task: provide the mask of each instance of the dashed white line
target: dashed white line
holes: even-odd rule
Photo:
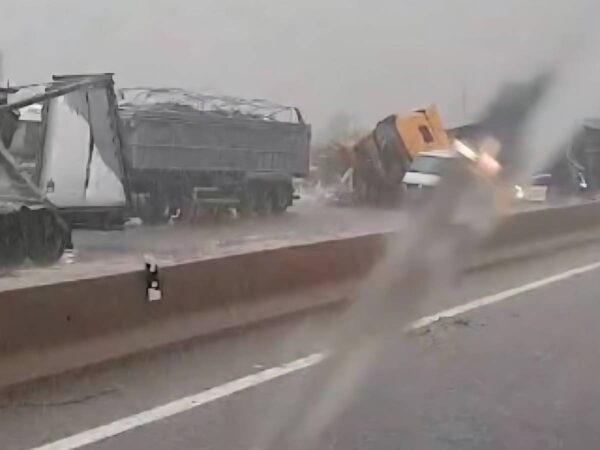
[[[475,309],[494,304],[554,283],[588,272],[595,270],[600,269],[600,262],[590,264],[569,270],[529,283],[516,287],[463,304],[440,312],[433,315],[424,317],[412,323],[407,327],[407,331],[413,331],[427,327],[442,319],[455,317]]]
[[[322,353],[315,353],[306,357],[250,375],[232,381],[187,397],[182,398],[160,406],[135,414],[95,428],[90,429],[63,439],[37,447],[31,450],[68,450],[77,449],[118,435],[149,424],[190,410],[275,379],[291,373],[305,369],[318,364],[324,360],[326,356]]]

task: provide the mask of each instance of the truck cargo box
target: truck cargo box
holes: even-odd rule
[[[309,164],[310,127],[306,125],[297,109],[277,105],[262,101],[244,102],[238,99],[228,102],[229,98],[204,96],[177,90],[157,90],[149,93],[144,91],[144,100],[139,99],[139,91],[133,98],[127,96],[120,106],[120,114],[123,123],[124,155],[132,171],[158,170],[272,172],[300,176],[307,176]],[[161,94],[170,95],[171,99],[153,100]]]
[[[133,88],[122,90],[119,108],[123,152],[136,209],[146,222],[162,223],[172,216],[193,216],[199,207],[219,212],[232,207],[243,213],[284,212],[292,203],[294,198],[293,177],[302,177],[308,175],[311,128],[304,121],[298,109],[279,105],[265,100],[254,100],[199,94],[180,89]]]

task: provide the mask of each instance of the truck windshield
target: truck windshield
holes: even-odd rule
[[[414,160],[411,166],[410,171],[415,172],[431,174],[440,175],[451,159],[452,158],[445,158],[433,156],[417,156]]]

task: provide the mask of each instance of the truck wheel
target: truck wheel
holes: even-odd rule
[[[258,188],[258,199],[257,210],[259,214],[264,215],[268,215],[272,213],[274,209],[274,190],[266,186]]]
[[[258,189],[251,187],[246,187],[246,189],[240,196],[240,203],[238,208],[238,212],[242,215],[248,216],[252,214],[258,210],[258,204],[257,206],[258,197],[257,199]]]
[[[59,260],[63,253],[67,243],[65,235],[63,230],[55,216],[50,211],[41,210],[33,213],[29,220],[27,235],[28,233],[28,255],[31,261],[37,265],[49,265],[54,263]]]
[[[23,226],[19,218],[18,213],[11,213],[3,217],[3,222],[0,239],[3,241],[0,244],[0,265],[7,267],[15,267],[23,264],[27,256],[27,250],[26,243],[23,232]]]
[[[27,257],[27,249],[26,242],[22,231],[19,227],[14,229],[14,231],[12,234],[12,241],[9,245],[8,264],[15,267],[23,264]]]
[[[143,222],[143,223],[151,225],[161,225],[166,223],[169,221],[171,213],[168,199],[165,195],[155,192],[149,195],[142,203],[140,210],[140,216]]]
[[[286,211],[291,202],[291,191],[289,187],[284,185],[280,185],[274,189],[273,198],[273,212],[276,214],[280,214]]]
[[[93,219],[92,225],[96,228],[102,230],[119,230],[123,228],[125,221],[124,217],[122,215],[110,212],[100,213]]]

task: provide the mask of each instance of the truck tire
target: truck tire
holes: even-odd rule
[[[31,213],[28,220],[27,233],[27,252],[30,260],[35,264],[41,266],[49,265],[58,261],[62,255],[67,244],[65,233],[54,214],[46,210],[39,210]]]
[[[274,209],[274,196],[275,189],[267,185],[263,185],[265,186],[260,186],[257,190],[257,212],[261,215],[268,215],[272,213]]]
[[[142,201],[141,201],[139,214],[144,224],[153,225],[162,225],[167,223],[170,219],[171,213],[169,202],[167,196],[162,194],[158,190],[150,193],[148,197]]]
[[[0,227],[0,266],[7,267],[15,267],[23,264],[27,256],[27,252],[26,241],[23,232],[23,225],[19,217],[18,213],[14,212],[5,215],[0,218],[2,224]]]
[[[286,210],[291,203],[291,195],[292,195],[290,187],[282,184],[283,185],[276,186],[273,193],[273,212],[276,214],[280,214],[286,211]]]
[[[257,212],[258,208],[258,189],[253,186],[247,186],[245,190],[240,194],[239,199],[239,204],[238,211],[241,215],[245,216],[249,216]]]

